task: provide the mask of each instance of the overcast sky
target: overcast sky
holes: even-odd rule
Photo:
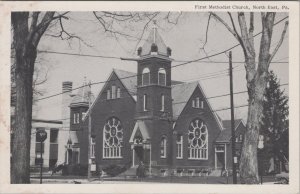
[[[74,40],[70,42],[49,36],[49,34],[58,34],[58,25],[51,28],[41,40],[39,50],[95,55],[119,57],[136,57],[136,47],[143,44],[143,40],[139,41],[134,38],[125,38],[121,36],[115,38],[106,33],[91,12],[74,12],[68,14],[69,20],[63,20],[65,30],[82,38],[88,46],[78,40]],[[39,89],[45,91],[44,97],[61,92],[61,86],[63,81],[73,81],[73,88],[81,86],[85,77],[92,82],[106,81],[113,68],[136,72],[137,68],[136,62],[123,61],[118,59],[113,59],[86,57],[52,54],[47,53],[39,53],[38,60],[43,67],[50,67],[47,77],[47,82],[39,87]],[[180,15],[177,25],[170,24],[161,16],[156,17],[158,30],[164,41],[172,50],[173,65],[181,63],[177,61],[187,61],[205,57],[206,55],[201,48],[205,40],[206,29],[208,18],[208,13],[201,13],[191,12]],[[172,79],[182,81],[191,81],[200,80],[207,97],[225,94],[229,94],[229,76],[225,75],[224,70],[228,69],[228,58],[226,54],[222,54],[202,61],[210,61],[209,63],[203,62],[196,62],[174,68],[172,68]],[[209,28],[207,42],[205,49],[209,56],[227,49],[238,43],[222,24],[212,18]],[[280,80],[281,84],[288,83],[289,77],[288,76],[289,68],[288,63],[274,63],[277,62],[289,62],[288,37],[288,31],[284,40],[270,67],[276,74]],[[38,101],[35,117],[43,119],[61,119],[61,96]],[[234,92],[245,91],[246,85],[244,65],[241,63],[233,63],[234,71]],[[229,96],[219,98],[215,98],[209,100],[214,110],[225,108],[230,106]],[[123,29],[119,26],[122,31],[137,37],[142,33],[143,23],[133,24],[131,22],[130,26]],[[275,48],[280,37],[284,25],[284,21],[274,27],[271,51]],[[247,93],[234,95],[234,102],[236,106],[247,104]],[[242,62],[244,61],[241,47],[237,47],[232,50],[234,62]],[[261,32],[261,26],[260,13],[255,13],[255,25],[254,34]],[[247,114],[247,107],[235,109],[237,117],[245,119]],[[92,91],[96,97],[104,84],[92,85]],[[224,119],[230,119],[230,110],[217,112]],[[142,39],[146,39],[154,24],[150,22],[146,29]],[[256,55],[258,55],[260,36],[255,37]],[[287,16],[287,13],[277,13],[275,22]],[[227,13],[218,13],[225,21],[229,22]],[[179,14],[173,12],[172,22],[176,19]],[[288,85],[281,88],[286,90],[288,96]],[[223,63],[210,63],[212,62],[225,62]],[[236,19],[236,13],[232,14]],[[239,22],[235,21],[237,26]]]

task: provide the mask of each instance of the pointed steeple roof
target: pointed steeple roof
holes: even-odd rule
[[[138,51],[138,55],[141,56],[151,55],[151,51],[153,54],[153,47],[155,51],[156,50],[157,55],[161,55],[168,56],[170,55],[171,49],[167,47],[157,29],[156,23],[154,21],[154,26],[151,31],[148,37],[142,47],[140,47]]]
[[[79,88],[77,93],[73,98],[70,106],[72,107],[81,106],[89,106],[89,94],[91,91],[91,90],[90,86],[86,83],[86,77],[83,83],[82,87]]]

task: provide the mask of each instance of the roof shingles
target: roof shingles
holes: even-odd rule
[[[216,142],[230,142],[232,136],[231,131],[231,120],[224,120],[222,121],[224,129],[220,132],[218,138],[217,136]],[[239,119],[235,120],[235,122],[234,127],[235,125],[235,130],[236,130],[239,124],[242,120],[240,119]]]

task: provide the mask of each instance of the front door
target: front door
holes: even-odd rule
[[[225,169],[226,167],[226,162],[225,159],[226,161],[225,153],[226,155],[225,145],[217,145],[215,148],[215,168],[218,169]]]
[[[134,149],[135,155],[136,155],[134,163],[137,164],[139,164],[141,160],[142,161],[144,162],[144,151],[143,146],[135,146]]]
[[[217,168],[220,169],[225,169],[225,157],[224,152],[218,152],[217,155]]]

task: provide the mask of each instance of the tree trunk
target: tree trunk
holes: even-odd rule
[[[261,95],[263,95],[265,89],[265,83],[260,82],[260,84],[256,83],[254,88],[255,94],[250,96],[248,105],[249,107],[247,125],[247,129],[244,137],[243,145],[243,149],[241,154],[240,165],[240,175],[241,183],[246,184],[258,184],[259,182],[258,170],[257,155],[257,146],[259,134],[260,124],[263,108],[263,103]]]
[[[15,117],[16,119],[15,128],[13,132],[12,154],[11,169],[11,183],[30,183],[30,145],[32,110],[32,98],[33,94],[32,89],[32,83],[34,67],[34,64],[36,57],[37,52],[35,46],[27,43],[28,22],[28,13],[14,12],[16,13],[12,13],[12,22],[14,30],[14,43],[16,54],[15,56],[16,70],[15,74],[16,78],[16,106]]]

